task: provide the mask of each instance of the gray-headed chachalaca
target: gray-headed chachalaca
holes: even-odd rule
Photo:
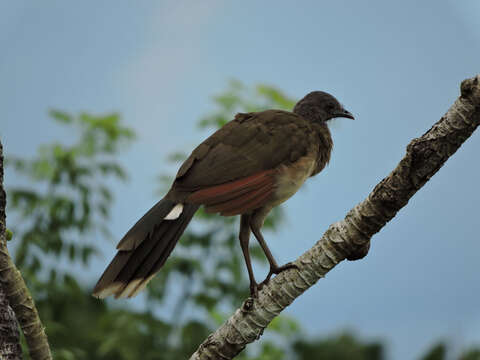
[[[95,286],[94,296],[102,298],[112,295],[116,297],[131,297],[137,295],[160,269],[163,265],[198,208],[203,205],[206,211],[226,216],[241,215],[239,238],[249,275],[251,293],[254,297],[259,287],[254,278],[248,246],[251,230],[259,242],[270,264],[270,271],[265,281],[269,280],[272,275],[296,266],[292,264],[278,266],[260,232],[265,219],[271,209],[291,197],[309,177],[318,174],[329,161],[333,143],[327,124],[328,120],[338,117],[355,119],[334,97],[324,92],[316,91],[308,94],[295,105],[293,112],[277,110],[237,114],[234,119],[218,130],[197,147],[179,169],[174,182],[166,196],[155,205],[130,229],[117,246],[118,252]]]

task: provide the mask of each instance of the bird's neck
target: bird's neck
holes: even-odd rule
[[[312,176],[320,172],[328,163],[330,159],[332,148],[333,150],[333,142],[329,128],[325,122],[313,122],[313,127],[318,137],[319,142],[319,146],[317,158],[317,164]]]

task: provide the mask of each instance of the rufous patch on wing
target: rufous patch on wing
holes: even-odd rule
[[[205,205],[207,212],[219,212],[223,215],[234,215],[243,213],[254,209],[263,206],[273,192],[275,185],[274,181],[273,170],[267,170],[241,179],[226,183],[206,188],[196,191],[189,196],[188,201],[193,203]]]
[[[245,194],[221,203],[216,204],[211,206],[206,205],[206,212],[210,213],[217,212],[223,215],[228,216],[236,215],[246,213],[250,211],[260,207],[264,205],[269,198],[273,192],[273,186],[269,184],[257,189],[256,189]]]

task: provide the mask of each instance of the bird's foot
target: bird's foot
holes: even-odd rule
[[[267,276],[264,281],[263,281],[258,285],[258,289],[261,289],[263,286],[268,284],[273,274],[277,275],[286,270],[291,269],[297,269],[298,271],[299,267],[295,264],[290,262],[282,266],[270,266],[270,270]]]
[[[258,292],[260,288],[260,285],[255,282],[251,282],[250,285],[250,296],[255,299],[258,298]]]

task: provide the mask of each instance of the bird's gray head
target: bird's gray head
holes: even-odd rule
[[[295,105],[293,112],[311,121],[325,122],[333,118],[342,117],[354,120],[354,116],[341,105],[336,98],[326,92],[318,91],[314,91],[308,94]]]

